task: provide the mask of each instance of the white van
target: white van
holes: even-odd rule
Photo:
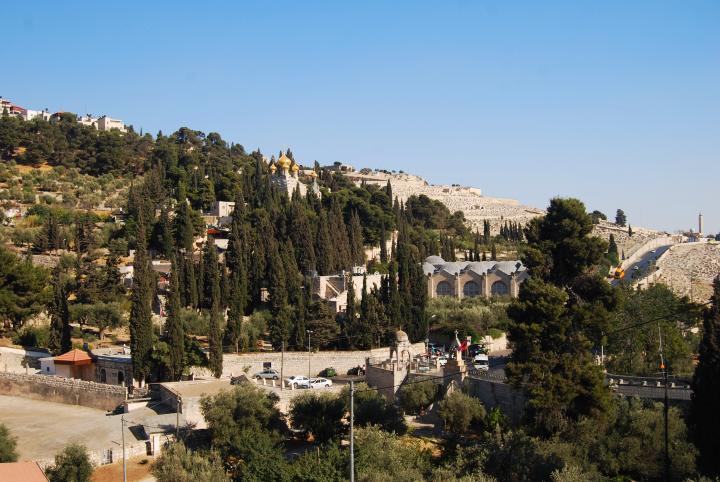
[[[473,368],[480,370],[489,371],[489,359],[487,354],[480,353],[476,355],[473,359]]]

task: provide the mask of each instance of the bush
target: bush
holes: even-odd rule
[[[437,393],[437,385],[430,381],[423,381],[421,382],[414,382],[408,383],[400,387],[397,393],[398,402],[401,408],[406,412],[412,414],[420,414],[426,410],[435,400]]]
[[[91,463],[85,446],[77,444],[72,444],[67,446],[64,450],[55,456],[55,465],[46,469],[46,474],[50,482],[89,482],[93,471],[93,467]]]
[[[13,343],[17,345],[25,347],[44,348],[48,347],[49,337],[49,326],[40,326],[32,327],[25,327],[13,337]]]
[[[481,423],[484,419],[486,415],[486,411],[479,400],[459,391],[455,391],[440,402],[438,413],[445,423],[445,429],[458,435],[465,434],[471,426]]]
[[[217,482],[230,482],[225,472],[222,462],[216,454],[212,453],[203,455],[190,451],[183,445],[179,443],[174,443],[167,448],[153,465],[152,472],[158,482],[194,482],[198,481]]]
[[[367,390],[368,386],[364,383],[355,385],[356,392],[354,398],[354,421],[356,426],[364,426],[375,425],[380,426],[383,430],[400,434],[406,433],[407,429],[402,415],[394,404],[388,403],[384,396],[380,394],[377,390]],[[344,400],[346,413],[350,411],[350,398],[349,385],[342,390],[341,396]]]
[[[0,423],[0,463],[15,462],[18,457],[16,450],[16,440],[10,433],[6,426]]]
[[[323,443],[337,438],[343,431],[342,419],[345,414],[345,402],[335,394],[307,392],[295,397],[291,402],[290,411],[290,419],[293,427],[304,430],[312,434],[316,441]]]

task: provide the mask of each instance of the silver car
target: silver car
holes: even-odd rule
[[[268,379],[277,380],[281,377],[278,371],[274,369],[267,369],[262,371],[255,374],[254,377],[258,379]]]

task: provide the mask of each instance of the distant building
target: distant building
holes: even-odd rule
[[[227,217],[231,216],[234,210],[235,206],[235,202],[225,201],[215,201],[209,214],[212,216],[221,217]]]
[[[321,276],[317,275],[313,276],[312,283],[313,295],[317,298],[327,301],[329,305],[336,312],[344,312],[347,307],[347,299],[350,280],[352,278],[356,302],[359,303],[362,299],[362,290],[364,277],[366,276],[367,286],[368,293],[374,288],[380,289],[382,276],[378,273],[365,275],[364,267],[353,267],[352,274],[344,272],[338,274]]]
[[[129,348],[124,347],[120,348],[114,348],[96,349],[92,352],[95,362],[95,376],[94,380],[100,383],[130,387],[134,385],[132,360]]]
[[[352,165],[346,164],[339,162],[336,161],[331,165],[324,168],[335,172],[349,173],[355,171],[355,169]]]
[[[55,376],[91,381],[95,381],[95,371],[93,358],[86,351],[79,349],[74,349],[66,353],[52,358],[52,362],[54,366],[54,372]],[[41,368],[43,367],[43,363],[41,359]]]
[[[514,261],[447,262],[438,256],[429,256],[423,264],[423,270],[428,279],[428,297],[433,298],[441,296],[449,296],[461,299],[467,297],[475,297],[482,296],[486,298],[501,296],[518,297],[520,284],[530,277],[522,262]]]
[[[126,128],[121,120],[117,119],[110,118],[104,115],[97,119],[97,129],[101,131],[108,131],[116,129],[122,132],[126,132]]]

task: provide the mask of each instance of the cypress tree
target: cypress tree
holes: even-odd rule
[[[347,340],[349,347],[355,347],[354,338],[358,334],[356,330],[357,324],[357,315],[355,297],[355,289],[352,275],[349,275],[349,280],[347,286],[346,311],[345,316],[345,335],[348,337]]]
[[[170,291],[168,303],[168,316],[165,323],[165,337],[169,346],[168,367],[168,371],[172,380],[179,380],[183,372],[185,365],[185,331],[181,317],[180,274],[177,269],[177,263],[173,262],[170,283]]]
[[[194,240],[193,225],[191,215],[191,208],[185,199],[181,199],[178,201],[179,207],[174,220],[173,228],[175,235],[175,243],[178,248],[182,248],[188,253],[192,253]]]
[[[156,245],[159,252],[163,255],[165,259],[169,259],[172,257],[174,250],[174,242],[171,224],[169,218],[167,209],[164,205],[161,210],[158,222]]]
[[[386,232],[385,224],[384,221],[381,225],[380,238],[380,259],[381,263],[386,264],[388,261],[388,256],[386,240],[387,233]]]
[[[333,246],[330,235],[327,216],[327,212],[323,210],[320,215],[318,226],[317,240],[316,244],[317,252],[317,267],[319,275],[326,275],[331,273],[336,265]]]
[[[299,266],[301,273],[306,274],[313,272],[316,268],[316,262],[315,249],[313,239],[313,235],[302,201],[294,199],[291,207],[290,234],[295,250],[296,261]]]
[[[692,384],[693,391],[691,400],[690,425],[699,453],[698,465],[701,472],[710,477],[720,477],[720,445],[717,439],[720,428],[720,420],[717,415],[717,411],[720,406],[720,275],[714,279],[713,288],[712,304],[705,312],[703,318],[703,335],[699,347],[699,362],[695,369]]]
[[[72,349],[70,319],[67,297],[66,283],[62,279],[59,269],[55,269],[53,275],[53,300],[50,306],[50,316],[51,320],[48,347],[52,353],[56,354],[66,353]]]
[[[348,232],[351,251],[352,265],[364,265],[365,258],[363,236],[362,228],[359,217],[356,210],[353,210],[350,221],[350,226]]]
[[[495,243],[492,243],[491,248],[491,259],[492,261],[496,261],[497,259],[497,251]]]
[[[154,277],[147,252],[145,229],[142,219],[138,224],[137,245],[134,262],[134,279],[131,297],[130,324],[130,344],[133,366],[133,376],[138,382],[143,383],[150,373],[153,344],[152,317],[152,298],[155,292]]]
[[[209,368],[215,378],[221,378],[223,367],[223,355],[222,338],[220,322],[220,315],[219,299],[213,303],[212,307],[210,310],[209,333],[208,339],[209,345]]]
[[[209,237],[206,243],[203,258],[203,287],[202,291],[203,295],[203,300],[202,307],[206,309],[213,309],[213,303],[218,303],[218,310],[221,306],[220,297],[220,276],[217,251],[213,237]]]
[[[609,238],[608,251],[608,258],[613,266],[619,265],[619,260],[618,247],[616,243],[614,235],[610,234]]]

